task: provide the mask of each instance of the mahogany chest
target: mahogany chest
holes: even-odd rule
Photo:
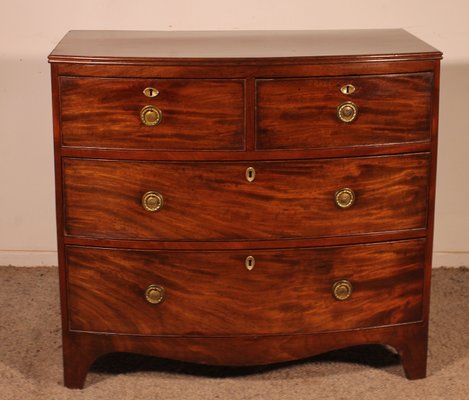
[[[391,345],[399,352],[408,379],[425,377],[434,212],[440,52],[402,30],[362,30],[354,31],[154,32],[70,31],[51,54],[58,238],[65,386],[82,388],[88,369],[97,357],[110,352],[134,352],[205,364],[224,365],[266,364],[301,358],[344,347],[371,343]]]

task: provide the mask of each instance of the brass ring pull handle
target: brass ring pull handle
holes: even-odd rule
[[[165,298],[165,290],[162,286],[158,285],[152,284],[145,290],[145,298],[149,303],[154,304],[158,304],[163,302]]]
[[[161,209],[164,203],[164,200],[162,195],[157,192],[153,191],[150,191],[145,193],[142,197],[142,205],[145,210],[151,212],[155,212]]]
[[[335,299],[338,300],[342,301],[347,299],[351,296],[353,288],[352,289],[352,284],[347,280],[341,280],[336,282],[335,282],[332,287],[332,292]]]
[[[355,195],[353,190],[349,188],[345,188],[338,190],[335,194],[335,202],[337,206],[344,209],[350,207],[354,204],[355,200]]]
[[[158,108],[154,106],[148,105],[144,107],[143,107],[141,111],[140,112],[140,117],[142,122],[147,126],[155,126],[159,124],[161,122],[162,118],[162,111]]]
[[[341,121],[346,123],[350,123],[356,119],[358,112],[358,108],[353,102],[347,101],[338,106],[337,111],[337,116]]]

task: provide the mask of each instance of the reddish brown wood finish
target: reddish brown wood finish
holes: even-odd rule
[[[158,79],[87,78],[61,77],[60,84],[62,143],[67,146],[78,146],[99,148],[177,150],[240,150],[244,149],[244,82],[240,80],[222,80]],[[162,120],[159,125],[150,127],[141,122],[140,110],[147,105],[157,106],[162,112]],[[149,86],[159,91],[158,97],[149,98],[144,95],[143,90]]]
[[[426,141],[430,141],[431,103],[433,74],[428,73],[387,75],[379,76],[347,76],[335,78],[257,80],[257,149],[287,149],[332,148],[392,143],[400,143]],[[337,107],[351,100],[358,108],[357,118],[352,123],[344,123],[337,118]],[[342,94],[340,88],[350,83],[356,88],[353,94]]]
[[[88,238],[65,236],[62,241],[68,245],[108,247],[116,247],[120,248],[149,250],[157,248],[163,250],[232,250],[267,249],[279,249],[279,240],[245,241],[158,241],[133,240]],[[427,236],[427,229],[422,228],[420,229],[404,230],[346,236],[336,236],[305,239],[306,238],[282,240],[281,248],[296,248],[358,244],[399,240],[418,238],[422,238]]]
[[[319,161],[225,163],[175,163],[127,162],[69,159],[64,159],[65,215],[65,231],[67,235],[97,238],[175,241],[180,240],[204,241],[209,240],[252,240],[306,238],[425,228],[426,218],[429,153],[373,158],[328,159]],[[146,212],[141,205],[142,195],[148,191],[156,191],[164,196],[164,205],[160,211],[153,213]],[[356,196],[355,204],[348,209],[340,209],[334,202],[335,191],[345,187],[352,188]],[[245,177],[246,167],[255,167],[256,177],[254,182],[248,182]]]
[[[61,155],[65,157],[71,157],[101,159],[139,160],[156,161],[218,161],[221,159],[228,161],[237,161],[241,160],[245,161],[260,160],[286,160],[336,158],[358,156],[387,155],[407,153],[425,152],[431,150],[433,145],[429,142],[400,144],[390,144],[336,148],[281,151],[276,150],[254,151],[254,135],[250,134],[248,136],[249,141],[247,146],[251,146],[251,150],[227,152],[228,151],[200,151],[196,152],[184,151],[167,152],[155,150],[136,151],[131,150],[95,149],[67,147],[61,147]]]
[[[238,337],[191,337],[169,336],[112,335],[96,334],[81,332],[68,332],[64,334],[64,382],[68,388],[82,388],[89,368],[98,357],[111,352],[132,352],[203,364],[237,366],[260,365],[289,361],[312,356],[322,353],[351,346],[366,344],[386,344],[392,346],[399,352],[407,379],[420,379],[425,377],[427,350],[427,324],[419,322],[385,327],[368,328],[345,331],[320,333],[308,335],[236,336]]]
[[[179,32],[155,31],[70,31],[57,46],[49,57],[50,62],[125,64],[146,64],[157,61],[168,64],[184,65],[191,64],[258,64],[263,62],[272,65],[288,63],[293,61],[300,63],[342,62],[379,60],[384,61],[394,61],[404,59],[416,59],[441,58],[441,52],[402,29],[371,29],[365,30],[268,31],[213,31],[197,32],[193,31]]]
[[[113,351],[134,352],[213,365],[252,365],[288,361],[352,345],[375,343],[392,345],[398,350],[408,379],[425,378],[435,191],[440,52],[401,30],[381,31],[203,33],[199,34],[96,32],[71,32],[51,55],[54,121],[57,221],[64,355],[64,384],[69,387],[82,387],[90,364],[99,356]],[[106,99],[93,85],[82,86],[83,82],[111,82],[161,82],[183,98],[165,98],[167,109],[178,110],[171,126],[158,141],[141,130],[132,131],[133,121],[103,110],[113,103],[135,115],[142,95],[129,89],[121,100],[116,92]],[[301,106],[315,107],[308,91],[301,102],[285,89],[295,82],[351,82],[376,82],[367,93],[357,91],[353,100],[359,107],[359,118],[343,132],[322,111],[320,131],[301,111]],[[160,308],[165,325],[153,326],[141,319],[141,287],[151,278],[164,279],[172,294]],[[155,183],[166,185],[164,195],[177,192],[180,203],[167,202],[162,211],[152,215],[142,211],[139,197]],[[356,280],[354,297],[339,304],[323,296],[331,280],[345,272]],[[329,193],[336,190],[334,179],[346,186],[358,185],[356,208],[341,211],[331,206]],[[201,113],[180,114],[180,103],[190,98],[187,109],[197,110],[195,86],[214,81],[222,91],[208,94]],[[200,309],[207,304],[191,287],[210,294],[211,326],[186,311],[185,303],[197,304]],[[281,113],[274,112],[288,104],[271,96],[275,84],[297,109],[283,127]],[[255,182],[248,184],[243,178],[248,163],[260,170]],[[260,289],[262,296],[236,299],[235,291]],[[259,262],[251,272],[243,268],[244,256],[254,254]],[[208,285],[211,276],[226,284],[228,297],[224,297],[220,286]],[[326,106],[346,97],[323,92]],[[269,134],[260,128],[267,112],[270,116]],[[105,320],[92,317],[94,307],[108,316]],[[308,306],[319,305],[321,318],[309,312]],[[283,334],[276,314],[289,321]],[[177,336],[163,335],[165,326],[179,332]],[[183,293],[175,306],[169,301],[175,293]],[[213,298],[231,312],[222,315]],[[78,134],[69,128],[90,124]],[[283,282],[288,298],[278,296]],[[310,297],[305,294],[307,286],[317,289]],[[90,329],[121,333],[86,332],[80,329]],[[242,213],[245,203],[257,208]],[[285,127],[299,125],[301,134]],[[196,119],[190,130],[178,132]],[[246,321],[255,315],[257,327]],[[264,85],[270,93],[255,92]],[[193,47],[205,39],[207,47]],[[170,266],[182,272],[172,276]],[[166,217],[165,226],[154,222]],[[230,203],[238,199],[239,211]],[[267,266],[274,273],[262,274]],[[379,114],[373,119],[367,109]],[[94,114],[102,116],[102,126]],[[128,319],[116,318],[122,312]]]
[[[425,241],[418,240],[406,242],[388,242],[380,244],[288,250],[220,252],[171,252],[99,249],[83,247],[66,247],[68,271],[70,330],[152,335],[226,336],[251,335],[298,334],[379,326],[418,321],[422,320],[422,301]],[[343,279],[349,280],[353,286],[352,297],[343,301],[336,300],[332,294],[333,283]],[[152,284],[163,286],[167,296],[163,303],[156,305],[147,302],[144,295],[146,288]],[[255,257],[255,266],[250,272],[245,266],[245,258],[250,255]],[[376,259],[381,261],[376,269]]]
[[[132,63],[110,64],[93,63],[79,64],[62,63],[57,64],[60,76],[95,77],[128,77],[154,79],[154,77],[196,79],[243,79],[247,77],[256,79],[296,77],[302,78],[315,77],[335,77],[349,75],[377,75],[434,71],[436,58],[432,60],[418,60],[414,58],[406,61],[398,60],[391,63],[381,62],[371,59],[366,62],[362,62],[357,58],[350,57],[348,62],[336,64],[332,61],[324,63],[319,62],[309,63],[300,58],[289,60],[280,64],[274,64],[261,60],[246,64],[237,61],[234,65],[216,64],[211,63],[207,65],[203,63],[186,65],[182,63],[168,64],[157,59],[144,65],[133,65]]]

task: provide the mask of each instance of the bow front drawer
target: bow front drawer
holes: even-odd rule
[[[424,252],[425,240],[369,245],[359,245],[289,250],[255,251],[249,253],[244,251],[192,252],[145,251],[72,247],[65,249],[68,271],[71,318],[71,329],[76,330],[156,335],[223,335],[307,333],[320,331],[352,329],[417,321],[422,318],[422,304]],[[245,259],[250,256],[257,260],[253,269],[246,268]],[[344,282],[350,284],[348,292],[336,288]]]
[[[87,78],[81,77],[60,77],[60,97],[62,144],[66,146],[117,149],[194,150],[244,150],[244,80],[176,79]]]
[[[275,79],[257,80],[257,126],[256,147],[261,150],[284,149],[331,148],[430,141],[433,82],[433,74],[429,72],[370,76],[350,76],[327,78]]]
[[[203,162],[166,162],[91,160],[66,158],[63,165],[64,178],[65,230],[67,235],[97,238],[175,241],[234,240],[270,240],[292,238],[308,238],[360,234],[421,228],[425,228],[428,197],[428,172],[431,158],[427,152],[420,154],[377,157],[343,158],[307,161]]]

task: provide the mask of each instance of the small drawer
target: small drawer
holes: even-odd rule
[[[87,78],[82,77],[60,77],[61,134],[63,146],[120,149],[188,150],[244,150],[244,80],[176,79]]]
[[[334,148],[429,141],[431,134],[431,117],[433,82],[433,74],[429,72],[419,73],[370,76],[350,76],[326,78],[280,79],[267,79],[257,80],[257,117],[256,148],[260,150],[320,148]]]
[[[364,234],[422,228],[426,227],[430,157],[428,153],[406,155],[327,159],[319,160],[231,162],[167,162],[92,160],[65,158],[63,165],[65,218],[64,223],[66,235],[91,238],[171,241],[205,241],[268,240],[323,237]]]
[[[158,335],[223,335],[304,334],[316,332],[362,328],[418,321],[422,318],[422,303],[425,240],[291,250],[274,250],[199,252],[177,252],[142,250],[124,250],[80,247],[66,247],[66,258],[68,281],[68,300],[71,330],[131,334]],[[252,257],[255,261],[254,267],[247,268],[246,257]]]

